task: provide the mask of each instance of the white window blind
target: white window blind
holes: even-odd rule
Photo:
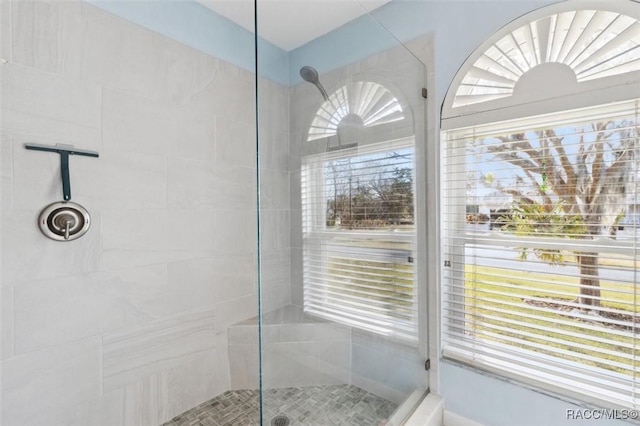
[[[561,391],[625,407],[638,407],[640,403],[640,291],[640,246],[640,143],[638,139],[638,100],[600,107],[449,131],[443,135],[442,161],[443,167],[443,320],[442,339],[444,356]]]
[[[304,311],[319,317],[413,343],[417,342],[417,314],[413,259],[415,242],[414,203],[414,159],[413,139],[392,142],[305,157],[301,179],[302,188],[304,273]]]

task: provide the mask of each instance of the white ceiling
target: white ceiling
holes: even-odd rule
[[[259,36],[286,51],[290,51],[305,44],[310,41],[337,28],[354,19],[387,3],[392,0],[257,0],[257,7]],[[196,0],[207,7],[252,32],[254,28],[253,0]]]

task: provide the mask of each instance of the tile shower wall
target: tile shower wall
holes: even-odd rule
[[[2,1],[0,57],[9,61],[0,67],[2,78],[1,182],[2,194],[2,425],[156,425],[230,388],[227,326],[256,315],[255,112],[254,74],[132,24],[80,1],[54,2]],[[274,250],[265,261],[265,304],[271,310],[290,302],[288,279],[289,235],[278,230],[288,228],[288,118],[275,126],[273,117],[262,131],[273,141],[285,141],[281,147],[266,148],[261,156],[277,189],[265,197],[270,209],[265,219],[276,232],[264,242]],[[38,213],[45,205],[61,199],[59,160],[56,155],[24,150],[23,143],[68,144],[100,152],[100,158],[70,157],[73,200],[87,207],[93,218],[92,229],[79,240],[63,244],[46,239],[35,226]],[[288,105],[287,90],[269,82],[270,98]]]
[[[290,194],[289,179],[289,89],[262,78],[258,83],[259,103],[259,141],[260,191],[261,282],[262,311],[266,313],[291,303],[290,268],[290,239],[291,221],[289,207]],[[259,57],[259,63],[264,60]]]

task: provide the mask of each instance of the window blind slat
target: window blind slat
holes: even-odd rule
[[[560,389],[632,408],[640,407],[640,225],[640,181],[639,100],[634,100],[606,106],[448,131],[443,136],[442,157],[443,169],[442,232],[444,236],[441,246],[443,260],[442,331],[443,351],[447,356],[508,375],[520,375],[526,380],[539,380]]]
[[[304,304],[305,312],[327,319],[413,343],[417,342],[417,310],[413,260],[415,231],[414,218],[413,139],[400,142],[372,145],[358,151],[330,152],[305,158],[301,174],[303,222],[303,256]]]

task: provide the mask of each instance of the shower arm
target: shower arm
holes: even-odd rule
[[[33,150],[58,153],[60,156],[61,174],[63,190],[63,199],[67,201],[71,200],[71,192],[69,166],[69,155],[77,155],[93,157],[99,157],[99,152],[94,151],[75,149],[73,145],[57,144],[56,146],[52,146],[37,144],[25,144],[25,148],[29,150]]]

